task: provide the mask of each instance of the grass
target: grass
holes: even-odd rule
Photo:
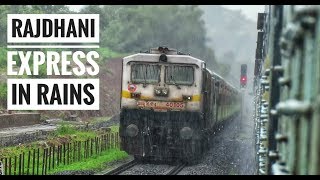
[[[119,132],[119,125],[113,125],[115,126],[110,126],[111,130],[112,133]]]
[[[105,60],[110,58],[119,57],[123,55],[123,54],[113,51],[110,49],[106,47],[101,47],[95,50],[99,53],[100,57],[100,61],[105,61]]]
[[[30,144],[15,146],[6,147],[0,148],[0,157],[12,157],[17,156],[23,152],[25,152],[25,153],[29,151],[30,150],[35,149],[40,146],[38,145],[40,144],[34,143],[30,143]]]
[[[80,130],[78,129],[74,126],[69,124],[63,123],[61,123],[58,127],[56,131],[55,131],[50,135],[48,137],[48,141],[50,144],[54,144],[57,145],[62,143],[58,141],[62,140],[60,139],[64,139],[70,142],[81,141],[94,138],[98,136],[100,134],[96,131],[92,130]]]
[[[60,145],[64,142],[68,142],[83,141],[89,139],[95,138],[99,135],[98,132],[96,132],[92,130],[87,131],[85,130],[77,130],[74,126],[67,124],[63,123],[58,126],[57,130],[53,132],[49,135],[47,139],[46,144],[51,145]],[[31,143],[19,145],[20,146],[13,146],[0,148],[0,157],[18,156],[20,153],[25,152],[25,153],[34,149],[36,149],[42,145],[45,145],[45,143],[39,143],[44,141],[37,141]],[[114,129],[116,129],[115,126]],[[114,132],[116,131],[111,131]]]
[[[90,130],[91,131],[83,130],[77,130],[73,125],[62,123],[58,128],[51,136],[48,140],[39,142],[41,141],[10,147],[0,148],[0,158],[9,158],[10,156],[11,171],[13,174],[13,167],[19,166],[19,162],[24,162],[24,173],[26,173],[28,169],[27,166],[27,155],[30,154],[31,156],[30,162],[37,161],[36,169],[38,169],[40,174],[43,173],[42,171],[44,160],[45,153],[43,148],[53,147],[52,146],[56,147],[56,153],[58,153],[57,149],[57,145],[61,145],[64,143],[70,144],[70,150],[69,145],[63,146],[64,153],[61,153],[61,157],[65,157],[65,152],[69,152],[66,157],[68,162],[79,158],[81,161],[69,164],[63,165],[61,160],[60,165],[56,164],[55,166],[56,168],[52,170],[47,172],[47,174],[52,174],[63,171],[70,170],[89,170],[98,171],[106,168],[106,164],[115,160],[120,160],[126,158],[128,155],[124,151],[120,151],[120,149],[116,148],[116,144],[112,143],[105,146],[108,148],[111,144],[111,149],[107,149],[103,150],[102,149],[105,145],[102,143],[97,144],[94,142],[100,142],[93,140],[101,133]],[[114,133],[119,131],[119,126],[111,126],[111,132]],[[90,145],[86,145],[84,142],[89,139],[92,139]],[[97,156],[96,148],[101,149],[102,151]],[[23,161],[20,161],[19,158],[24,152]],[[90,152],[89,149],[91,149],[91,155],[88,153],[86,158],[84,152]],[[38,157],[31,154],[38,152],[40,153]],[[13,160],[15,156],[18,159],[17,163]],[[55,154],[54,157],[58,157],[58,154]],[[75,142],[79,141],[75,144],[71,142]],[[78,155],[79,152],[80,158]]]
[[[42,141],[38,141],[26,144],[24,144],[17,146],[12,146],[0,148],[0,157],[7,157],[20,156],[18,155],[24,152],[26,153],[29,151],[33,151],[31,150],[36,149],[42,146],[46,146],[59,145],[63,144],[63,142],[68,142],[83,141],[85,140],[94,138],[98,136],[98,133],[93,131],[81,131],[77,130],[76,131],[74,127],[69,127],[69,125],[65,125],[61,126],[47,138],[46,142]]]
[[[66,141],[70,142],[81,141],[94,138],[98,136],[99,132],[91,130],[78,130],[75,126],[68,124],[64,122],[65,123],[60,123],[56,131],[52,132],[48,137],[46,143],[49,145],[59,145],[63,143],[61,141],[65,142]],[[18,155],[23,152],[27,152],[31,150],[35,149],[42,145],[46,145],[44,143],[40,143],[39,141],[35,142],[34,142],[17,146],[4,147],[0,148],[0,157],[5,157]],[[111,118],[109,117],[100,117],[94,119],[95,123],[101,122],[103,121],[107,121]],[[115,125],[110,127],[112,133],[119,132],[119,125]]]
[[[98,132],[91,130],[80,130],[76,129],[76,127],[72,125],[64,123],[62,123],[58,126],[57,130],[52,133],[48,138],[49,139],[59,138],[64,137],[72,137],[72,141],[81,141],[85,140],[89,138],[93,138],[97,136],[98,134]]]
[[[55,162],[55,169],[48,170],[46,174],[53,174],[59,172],[70,170],[70,171],[75,170],[91,170],[96,172],[108,168],[107,164],[110,162],[117,160],[121,160],[127,158],[128,154],[126,152],[122,151],[117,148],[114,148],[103,151],[99,155],[95,154],[90,157],[85,158],[83,153],[81,155],[81,161],[72,162],[72,163],[64,165],[62,160],[62,156],[59,167]],[[29,170],[30,174],[32,169],[39,169],[34,173],[37,174],[42,174],[43,164],[44,162],[43,155],[44,157],[43,150],[40,150],[40,154],[39,159],[36,157],[32,156],[32,151],[31,153],[30,162],[31,162]],[[14,167],[18,168],[19,164],[21,161],[17,155],[17,162],[15,162],[13,156],[11,156],[11,173],[9,174],[13,174],[14,170]],[[23,159],[24,164],[23,169],[24,174],[28,171],[27,156],[28,153],[25,153],[24,160]],[[32,161],[36,162],[35,167],[33,167]],[[84,152],[83,145],[82,148],[81,152],[83,152]],[[54,157],[58,157],[57,153]],[[69,163],[69,160],[64,161]],[[10,171],[9,170],[8,168],[6,172]],[[72,158],[70,158],[70,161],[72,161]],[[54,159],[57,161],[57,158]],[[18,174],[18,170],[17,168],[17,172]],[[73,157],[72,153],[71,154]]]
[[[55,173],[70,170],[68,171],[77,170],[93,170],[96,172],[102,170],[107,167],[106,163],[111,162],[116,160],[120,160],[128,157],[127,153],[118,149],[110,149],[110,150],[103,152],[101,155],[90,158],[80,162],[72,163],[72,164],[59,167],[53,170],[48,172],[48,174],[53,174]]]
[[[61,123],[55,132],[56,135],[60,135],[61,137],[61,135],[74,134],[77,132],[76,128],[70,125],[63,123],[62,125]]]

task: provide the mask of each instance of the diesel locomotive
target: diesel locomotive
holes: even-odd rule
[[[170,49],[166,47],[152,48],[146,52],[134,54],[123,58],[122,67],[122,81],[120,123],[120,128],[121,148],[139,160],[165,161],[180,160],[191,162],[197,161],[209,147],[209,138],[226,120],[234,118],[240,112],[240,95],[239,91],[220,76],[206,68],[206,63],[202,60],[196,58],[189,55],[183,54],[174,49]]]

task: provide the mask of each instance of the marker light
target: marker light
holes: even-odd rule
[[[167,56],[165,54],[161,54],[159,58],[159,61],[166,62],[167,62]]]

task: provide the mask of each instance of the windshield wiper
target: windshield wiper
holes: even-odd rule
[[[173,79],[174,86],[175,84],[177,88],[180,89],[182,88],[176,83],[176,82],[172,75],[170,77],[172,81]]]
[[[143,87],[146,87],[147,81],[146,79],[147,75],[147,70],[144,77],[144,82]]]

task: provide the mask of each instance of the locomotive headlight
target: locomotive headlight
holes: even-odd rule
[[[161,54],[159,58],[159,61],[166,62],[167,62],[167,56],[165,54]]]
[[[186,101],[191,101],[192,100],[192,96],[183,96],[183,100]]]
[[[137,126],[133,124],[131,124],[127,126],[126,130],[126,134],[130,137],[134,137],[138,135],[139,130]]]
[[[160,95],[161,94],[161,90],[159,89],[155,89],[155,93],[156,95]]]
[[[183,127],[180,131],[180,136],[181,138],[186,140],[191,138],[193,135],[193,130],[189,127]]]

